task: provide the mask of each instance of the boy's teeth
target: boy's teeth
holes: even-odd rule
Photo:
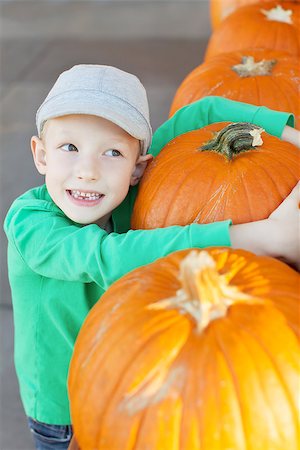
[[[86,193],[78,190],[71,190],[71,193],[73,197],[79,199],[92,200],[96,200],[100,198],[101,196],[101,194],[94,192],[90,192]]]

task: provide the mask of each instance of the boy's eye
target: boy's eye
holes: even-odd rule
[[[76,146],[72,144],[65,144],[61,146],[61,149],[67,152],[74,152],[72,151],[78,152],[78,150]]]
[[[105,154],[109,156],[117,157],[118,156],[122,156],[121,152],[118,150],[114,149],[110,149],[105,152]]]

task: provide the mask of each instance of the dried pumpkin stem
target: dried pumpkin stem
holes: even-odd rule
[[[242,78],[250,77],[255,76],[267,76],[272,74],[273,67],[277,64],[277,60],[273,59],[274,60],[262,60],[255,63],[254,57],[250,56],[243,56],[241,63],[234,66],[232,66],[232,70],[238,74]]]
[[[212,320],[225,316],[229,307],[236,303],[259,303],[258,299],[250,295],[243,293],[237,286],[230,284],[231,279],[246,263],[244,259],[240,259],[230,273],[220,274],[215,261],[208,252],[203,250],[199,252],[195,251],[191,251],[185,259],[181,262],[180,271],[180,277],[182,284],[182,289],[178,290],[175,296],[155,303],[148,306],[148,309],[154,309],[156,310],[177,308],[183,313],[187,313],[192,316],[196,323],[197,329],[200,333]]]
[[[216,152],[225,156],[230,160],[235,156],[243,152],[254,149],[258,146],[262,145],[263,142],[261,138],[261,133],[265,130],[251,123],[244,123],[240,122],[238,123],[234,123],[227,126],[217,133],[215,137],[198,149],[201,151],[211,151]]]
[[[262,9],[261,10],[261,11],[265,16],[267,20],[272,21],[276,21],[284,23],[293,24],[292,18],[293,14],[292,10],[288,10],[283,8],[281,5],[278,5],[274,8],[272,8],[268,10]]]

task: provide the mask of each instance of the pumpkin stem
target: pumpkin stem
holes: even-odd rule
[[[215,137],[198,149],[201,151],[213,151],[221,154],[225,156],[230,160],[236,155],[240,154],[242,152],[255,148],[263,143],[261,136],[261,133],[265,130],[254,124],[240,122],[231,124],[225,127],[215,135]]]
[[[277,21],[290,24],[293,24],[292,17],[292,10],[285,10],[281,5],[277,5],[276,7],[269,10],[261,9],[261,12],[266,16],[267,20],[273,21]]]
[[[241,64],[238,64],[232,67],[232,70],[238,74],[240,78],[241,77],[264,76],[271,75],[273,68],[277,63],[277,60],[273,59],[274,60],[262,60],[255,63],[254,57],[250,56],[243,56],[242,59]]]
[[[193,317],[196,323],[198,332],[202,332],[205,327],[213,320],[225,316],[229,307],[236,303],[258,303],[259,299],[244,293],[237,286],[229,284],[231,280],[241,268],[246,265],[245,259],[241,257],[233,263],[230,272],[223,274],[219,273],[216,262],[206,250],[198,251],[192,250],[182,261],[180,267],[180,278],[182,282],[182,289],[178,290],[175,297],[165,299],[150,305],[147,308],[156,310],[178,308],[181,312],[186,313]]]

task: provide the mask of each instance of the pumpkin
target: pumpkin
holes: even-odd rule
[[[286,52],[296,56],[300,56],[300,4],[289,2],[277,2],[259,3],[243,7],[238,9],[224,20],[214,32],[211,37],[208,44],[205,56],[206,60],[217,54],[250,48],[261,48],[277,50]]]
[[[208,223],[230,219],[236,224],[260,220],[268,217],[292,190],[300,178],[299,149],[295,146],[266,133],[254,124],[240,123],[229,124],[223,121],[181,135],[169,142],[147,168],[140,183],[139,189],[132,216],[132,229],[149,229],[174,225],[184,225],[192,223]]]
[[[300,364],[299,341],[299,274],[283,263],[268,257],[257,256],[245,251],[214,247],[206,250],[180,251],[131,272],[112,285],[90,312],[79,334],[70,367],[69,388],[71,412],[75,433],[81,450],[164,450],[168,449],[189,450],[284,450],[296,450],[300,448],[299,427],[299,386]]]
[[[215,28],[219,25],[222,20],[223,20],[237,9],[244,6],[252,4],[257,3],[257,0],[210,0],[210,14],[212,27]],[[261,4],[271,1],[269,0],[260,0]],[[299,3],[299,0],[294,0],[295,3]]]
[[[222,96],[230,99],[257,105],[263,105],[275,110],[292,112],[295,116],[298,126],[300,126],[300,104],[299,100],[300,88],[300,69],[299,60],[285,53],[268,50],[247,50],[217,55],[195,68],[183,81],[177,90],[170,109],[170,116],[183,106],[208,95]]]

